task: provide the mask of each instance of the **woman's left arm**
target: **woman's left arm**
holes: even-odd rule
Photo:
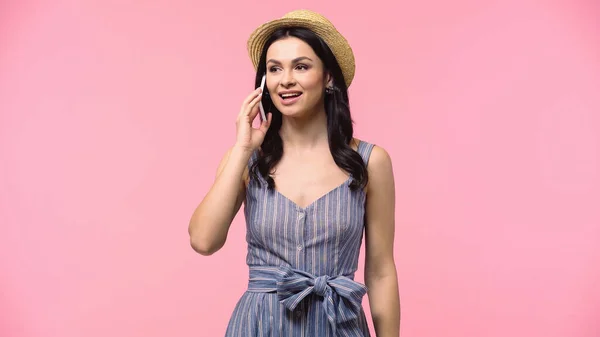
[[[365,244],[366,251],[365,272],[365,282],[368,288],[368,298],[375,330],[377,337],[398,337],[400,328],[400,305],[397,275],[393,253],[395,225],[395,193],[394,180],[391,159],[389,155],[383,148],[375,146],[372,151],[368,166],[369,182],[367,188]]]

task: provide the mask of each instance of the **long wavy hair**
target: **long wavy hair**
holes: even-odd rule
[[[278,40],[288,37],[295,37],[307,43],[324,64],[324,71],[332,76],[334,88],[331,93],[325,93],[324,101],[327,120],[327,127],[329,147],[333,158],[337,166],[349,173],[352,178],[350,186],[352,190],[365,187],[368,181],[368,175],[366,165],[359,154],[350,146],[353,136],[353,123],[350,112],[348,92],[341,69],[333,53],[324,41],[317,35],[310,30],[298,27],[287,27],[275,31],[266,42],[260,58],[255,80],[255,88],[259,86],[263,76],[266,72],[266,53],[271,44]],[[272,113],[272,121],[260,149],[258,158],[250,169],[251,176],[256,178],[259,173],[267,181],[269,189],[275,189],[274,179],[269,174],[282,157],[283,153],[283,144],[279,133],[282,123],[282,114],[276,109],[268,93],[262,97],[263,106]]]

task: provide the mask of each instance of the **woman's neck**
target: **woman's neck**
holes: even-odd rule
[[[283,145],[286,151],[302,152],[306,150],[312,150],[319,147],[328,146],[327,119],[326,112],[323,110],[321,111],[303,118],[283,117],[281,129],[280,129],[279,133],[282,139]]]

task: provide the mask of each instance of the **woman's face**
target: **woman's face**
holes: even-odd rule
[[[268,49],[266,57],[267,80],[266,85],[274,105],[284,116],[299,117],[311,114],[323,108],[323,98],[326,81],[324,74],[324,67],[322,62],[309,45],[300,39],[293,37],[289,37],[275,41]]]

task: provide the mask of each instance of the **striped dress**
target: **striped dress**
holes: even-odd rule
[[[265,179],[260,176],[249,182],[246,195],[245,214],[247,229],[246,239],[248,244],[247,261],[249,268],[249,287],[236,304],[226,330],[225,337],[252,337],[256,336],[271,337],[330,337],[341,336],[370,337],[366,318],[362,306],[362,299],[367,290],[366,286],[353,280],[358,263],[359,252],[363,236],[366,194],[362,189],[353,191],[348,187],[352,177],[305,207],[300,207],[277,191],[268,191]],[[358,151],[366,164],[374,145],[360,141]],[[258,158],[255,152],[249,162],[249,167]]]

